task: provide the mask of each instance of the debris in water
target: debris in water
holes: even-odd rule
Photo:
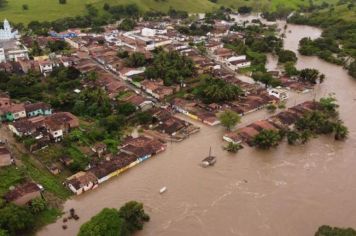
[[[62,225],[62,229],[65,230],[67,229],[67,225]]]

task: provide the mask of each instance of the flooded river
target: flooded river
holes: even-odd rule
[[[342,68],[322,61],[317,58],[299,56],[297,68],[311,67],[316,68],[326,75],[326,81],[311,93],[289,99],[289,105],[334,93],[339,102],[341,116],[350,130],[349,140],[342,142],[335,142],[332,137],[319,137],[302,146],[289,146],[285,143],[270,151],[261,151],[246,147],[235,155],[223,151],[222,135],[225,131],[220,127],[209,127],[199,124],[201,132],[178,144],[168,145],[167,151],[113,179],[93,191],[67,201],[64,206],[65,210],[75,208],[81,219],[77,222],[70,222],[66,231],[62,231],[62,220],[43,229],[37,235],[74,235],[78,232],[80,225],[105,207],[119,207],[127,201],[134,200],[143,202],[151,220],[138,235],[168,235],[172,236],[189,235],[227,235],[254,236],[258,235],[271,236],[290,236],[313,235],[321,224],[356,227],[356,121],[356,82]],[[286,33],[285,48],[296,51],[298,46],[299,39],[306,36],[317,37],[321,33],[320,29],[304,26],[288,25],[290,33]],[[218,157],[216,165],[211,168],[203,169],[198,164],[208,153],[210,145],[214,154]],[[242,125],[267,116],[265,110],[243,117]],[[159,189],[167,185],[168,191],[160,196]],[[269,66],[274,67],[273,58],[269,57]]]

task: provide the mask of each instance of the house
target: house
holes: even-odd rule
[[[258,131],[252,127],[245,127],[238,130],[238,134],[239,134],[242,140],[251,146],[253,145],[253,141],[254,137],[258,135],[259,133],[259,131]]]
[[[239,134],[235,132],[229,132],[225,134],[224,133],[223,140],[224,140],[228,142],[230,142],[235,144],[239,144],[243,141],[242,140]]]
[[[53,65],[51,61],[47,60],[43,61],[40,61],[39,64],[40,72],[45,75],[46,75],[52,72],[53,70]]]
[[[27,183],[16,186],[15,188],[6,193],[4,197],[7,202],[10,202],[20,206],[26,205],[27,204],[31,201],[37,198],[41,197],[41,192],[43,188],[37,184],[32,182],[27,182]]]
[[[234,53],[233,52],[233,51],[227,48],[219,48],[214,51],[214,54],[217,60],[221,61],[225,61],[228,58],[232,57]]]
[[[28,117],[32,117],[36,116],[41,115],[47,116],[52,114],[52,109],[50,105],[42,102],[39,102],[35,103],[25,104],[25,109],[27,116]]]
[[[89,172],[83,172],[81,171],[67,178],[66,182],[65,183],[71,191],[77,195],[79,195],[86,191],[96,188],[98,185],[98,180],[96,176],[93,173]]]
[[[124,141],[121,148],[121,151],[128,154],[133,155],[134,155],[140,158],[147,159],[153,155],[157,154],[165,150],[165,147],[160,141],[143,136],[141,136],[137,138],[129,138]]]
[[[38,117],[29,118],[16,121],[8,125],[9,129],[15,134],[20,137],[25,136],[29,136],[35,133],[38,128],[43,126],[43,123],[45,119],[45,117],[41,116],[36,116]]]
[[[140,163],[140,161],[136,156],[122,152],[120,152],[120,153],[116,155],[108,160],[103,162],[98,165],[93,167],[88,171],[95,175],[98,180],[99,184],[115,176],[116,176],[132,167]]]
[[[14,161],[9,150],[4,146],[0,146],[0,167],[8,166],[12,164]]]
[[[12,103],[10,104],[12,105],[1,108],[0,109],[0,120],[3,121],[12,121],[27,117],[26,116],[26,111],[23,103],[19,104]]]

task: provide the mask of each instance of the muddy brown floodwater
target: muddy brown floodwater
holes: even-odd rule
[[[69,200],[64,205],[65,212],[74,207],[80,218],[79,222],[70,222],[66,231],[61,230],[62,220],[48,226],[41,230],[37,235],[76,235],[81,224],[89,219],[105,207],[119,207],[127,201],[134,200],[143,202],[151,220],[138,235],[205,235],[290,236],[313,235],[320,225],[325,224],[343,227],[347,226],[356,227],[356,104],[356,82],[341,67],[324,62],[315,57],[299,56],[297,68],[315,67],[327,76],[325,82],[316,88],[315,92],[299,96],[292,95],[289,105],[334,93],[340,105],[340,114],[350,132],[348,140],[344,142],[335,142],[332,137],[321,137],[314,139],[304,146],[289,146],[285,143],[270,151],[261,151],[247,147],[234,156],[222,150],[222,135],[224,131],[221,127],[209,127],[199,124],[201,132],[178,144],[168,145],[167,151],[109,181],[95,190]],[[285,40],[285,48],[296,51],[298,46],[299,39],[306,36],[318,37],[322,31],[314,27],[289,25]],[[215,167],[204,169],[197,165],[208,153],[210,145],[217,160]],[[263,110],[243,118],[242,125],[267,116]],[[167,192],[160,196],[159,189],[163,186],[167,186]],[[279,22],[282,28],[284,23]],[[270,61],[269,65],[276,64]]]

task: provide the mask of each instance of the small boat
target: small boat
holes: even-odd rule
[[[214,165],[216,162],[216,157],[211,155],[211,148],[210,146],[209,155],[209,156],[202,160],[201,165],[202,167],[206,168],[206,167]]]
[[[167,191],[167,187],[165,186],[161,188],[159,192],[161,194],[162,194]]]

